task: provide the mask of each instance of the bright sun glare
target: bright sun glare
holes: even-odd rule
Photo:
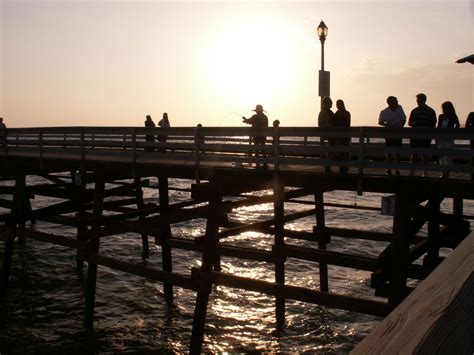
[[[271,97],[278,97],[288,90],[286,86],[289,78],[291,65],[290,61],[291,55],[290,40],[288,34],[280,27],[272,23],[258,22],[241,24],[237,27],[217,35],[217,39],[214,43],[214,53],[210,72],[214,74],[214,82],[210,84],[215,86],[215,90],[239,101],[252,102],[252,100],[265,100]]]

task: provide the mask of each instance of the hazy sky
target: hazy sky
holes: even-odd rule
[[[163,112],[168,112],[173,126],[241,126],[240,114],[248,117],[257,103],[263,105],[271,121],[278,118],[283,126],[315,126],[319,109],[318,84],[317,77],[320,66],[321,46],[315,32],[322,18],[330,29],[325,47],[325,69],[331,72],[331,98],[344,98],[354,126],[376,125],[379,112],[386,106],[386,96],[397,96],[407,115],[415,105],[415,95],[421,91],[427,94],[429,103],[439,115],[441,103],[448,100],[453,101],[463,126],[468,113],[474,110],[474,64],[454,64],[456,59],[474,53],[474,0],[414,1],[206,1],[158,1],[66,0],[48,1],[0,0],[0,113],[8,127],[100,125],[105,126],[142,126],[147,113],[158,122]]]

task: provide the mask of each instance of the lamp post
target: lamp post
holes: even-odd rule
[[[317,28],[317,33],[321,43],[321,70],[324,71],[324,45],[328,32],[328,28],[322,20]]]
[[[319,95],[321,98],[321,108],[322,106],[322,99],[326,96],[330,97],[330,73],[324,70],[324,46],[326,38],[328,34],[328,28],[322,20],[317,28],[317,34],[320,40],[321,44],[321,69],[319,73]]]

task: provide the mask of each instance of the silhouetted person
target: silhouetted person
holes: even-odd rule
[[[268,127],[268,117],[264,113],[262,105],[257,105],[254,110],[255,114],[249,118],[242,117],[244,123],[249,124],[254,128],[263,128]],[[266,136],[257,135],[252,137],[253,144],[256,146],[264,146],[266,143]],[[257,159],[260,153],[264,157],[266,156],[265,151],[256,149],[255,155]],[[263,166],[265,169],[268,165],[264,162]],[[257,161],[257,169],[260,165]]]
[[[465,125],[465,128],[469,128],[473,129],[474,127],[474,112],[470,112],[468,115]],[[470,142],[470,146],[471,150],[474,150],[474,139],[471,139]],[[471,163],[474,167],[474,155],[471,159]],[[471,173],[471,179],[474,180],[474,173]]]
[[[436,114],[434,110],[426,104],[427,98],[425,94],[421,93],[416,96],[416,101],[418,106],[411,111],[408,122],[408,126],[416,128],[421,127],[433,128],[436,127]],[[431,139],[410,139],[410,148],[424,148],[429,149],[431,146]],[[415,163],[419,162],[416,152],[411,155],[411,162]],[[428,161],[428,154],[422,154],[422,161],[425,165]],[[413,174],[413,170],[411,170],[411,174]],[[423,177],[425,174],[423,172]]]
[[[164,111],[162,118],[158,123],[158,126],[162,128],[170,128],[170,123],[168,118],[168,114],[165,112]],[[161,142],[166,142],[167,136],[165,135],[160,135],[159,137],[158,135],[158,140]]]
[[[346,110],[345,105],[343,100],[340,99],[336,101],[336,106],[337,110],[334,115],[333,121],[332,122],[334,127],[350,127],[351,121],[351,116],[350,112]],[[351,138],[349,137],[343,137],[341,138],[336,138],[336,144],[342,146],[349,146]],[[335,155],[337,160],[347,160],[351,157],[349,152],[339,152]],[[345,173],[348,171],[348,167],[342,166],[341,165],[340,170],[341,173]]]
[[[459,128],[460,124],[454,106],[451,101],[445,101],[441,106],[442,110],[442,114],[439,115],[437,127],[442,129],[447,128]],[[454,142],[452,138],[445,138],[437,140],[437,145],[439,149],[452,149],[454,146]],[[443,154],[440,157],[439,164],[448,166],[452,164],[452,159],[449,155]],[[449,173],[446,168],[442,175],[443,178],[447,178]]]
[[[146,128],[150,128],[151,129],[156,127],[150,115],[147,115],[144,123]],[[145,137],[147,143],[154,143],[155,139],[154,138],[154,134],[147,134]],[[154,148],[152,147],[145,147],[145,151],[154,151]]]
[[[331,110],[333,103],[330,97],[324,97],[322,100],[322,108],[318,116],[318,127],[324,128],[333,127],[334,114],[332,110]],[[321,136],[320,141],[321,146],[323,146],[325,141],[327,141],[329,146],[334,145],[334,140],[335,139]],[[325,159],[329,159],[332,155],[328,152],[321,154],[321,158]],[[325,173],[332,173],[330,166],[325,166]]]
[[[168,115],[165,111],[162,116],[162,119],[158,122],[158,126],[161,128],[170,128],[170,123],[168,117]],[[162,143],[166,143],[167,139],[167,135],[159,134],[158,137],[158,141]],[[166,150],[166,148],[159,148],[160,153],[161,152],[165,152]]]
[[[406,116],[401,105],[399,105],[397,98],[393,96],[389,96],[386,101],[388,105],[385,109],[380,112],[378,123],[383,126],[389,128],[399,128],[403,127],[406,121]],[[395,147],[399,148],[402,144],[402,138],[385,138],[386,146],[391,148]],[[392,154],[387,152],[386,157],[386,161],[390,163],[393,159]],[[396,152],[395,157],[396,164],[400,162],[400,154]],[[385,172],[389,175],[391,175],[391,170],[390,168]],[[400,173],[398,169],[397,168],[396,173],[398,176]]]

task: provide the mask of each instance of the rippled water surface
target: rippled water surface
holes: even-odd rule
[[[162,284],[104,267],[99,267],[96,297],[94,330],[88,331],[83,328],[85,279],[76,272],[75,251],[62,247],[28,240],[24,245],[15,245],[10,286],[6,302],[1,305],[0,353],[102,353],[160,351],[171,353],[188,352],[196,294],[192,291],[174,287],[174,304],[168,306],[163,298]],[[285,326],[280,332],[275,332],[274,298],[257,293],[222,287],[214,287],[209,301],[203,351],[208,352],[228,351],[237,352],[261,351],[347,353],[371,331],[381,318],[287,300]],[[331,208],[327,208],[326,225],[339,227],[390,232],[393,220],[376,212]],[[370,272],[329,266],[329,283],[331,291],[349,295],[376,299],[370,286]],[[101,239],[101,253],[132,262],[141,263],[141,235],[128,233]],[[241,260],[234,258],[222,258],[222,270],[228,273],[270,281],[275,278],[272,264]],[[292,285],[319,288],[318,264],[289,258],[286,263],[286,283]],[[384,247],[384,243],[333,238],[328,250],[344,251],[354,254],[376,257]],[[370,206],[380,206],[380,195],[370,194],[356,197],[354,192],[340,192],[325,193],[325,201]],[[228,215],[232,221],[257,221],[270,217],[273,211],[272,203],[252,207],[239,208]],[[273,239],[270,235],[250,232],[226,239],[225,243],[270,250]],[[200,266],[200,254],[173,249],[173,271],[189,276],[191,268]],[[173,235],[188,238],[204,235],[206,220],[195,220],[171,226]],[[75,229],[39,222],[33,228],[61,235],[75,236]],[[311,232],[315,222],[314,216],[287,223],[286,228]],[[150,237],[151,255],[147,265],[161,268],[161,252]],[[297,212],[312,206],[287,203],[285,207],[286,213]],[[146,202],[157,202],[157,188],[145,189]],[[171,201],[178,201],[190,197],[185,191],[173,191]],[[49,199],[40,198],[33,200],[35,208],[47,204]],[[175,180],[173,186],[188,187],[189,181]],[[473,205],[466,203],[464,213],[473,215]],[[304,241],[286,240],[294,245],[311,245]],[[451,210],[450,200],[443,205],[444,210]]]

